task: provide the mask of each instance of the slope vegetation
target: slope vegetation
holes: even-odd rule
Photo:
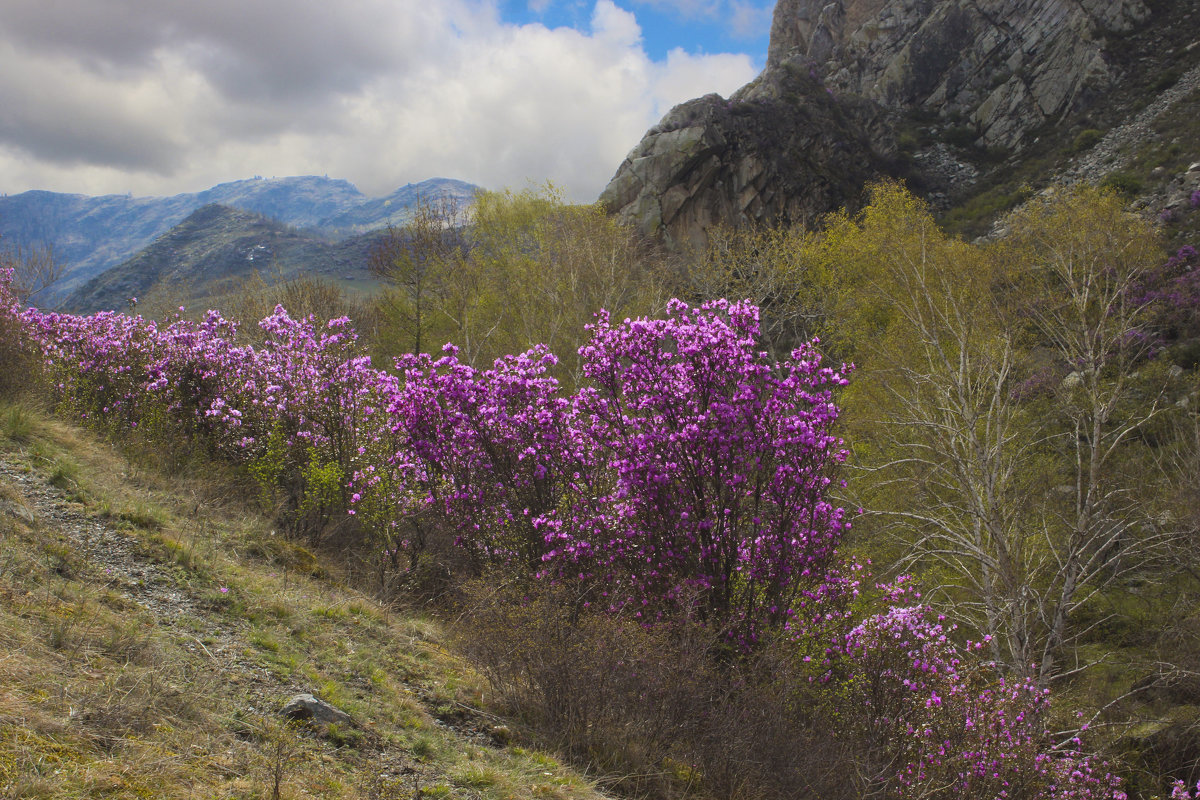
[[[239,488],[212,473],[165,472],[144,452],[131,458],[84,432],[19,403],[0,408],[0,793],[4,797],[417,798],[599,798],[588,782],[545,755],[509,745],[509,729],[479,709],[481,682],[444,650],[439,626],[419,616],[398,613],[343,585],[341,566],[285,541],[238,499]],[[279,713],[289,697],[310,692],[351,715],[348,724],[291,721]]]

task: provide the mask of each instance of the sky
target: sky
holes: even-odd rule
[[[0,0],[0,194],[36,189],[86,194],[170,195],[255,176],[323,175],[349,180],[368,196],[382,196],[403,185],[433,177],[457,178],[499,190],[555,182],[572,201],[593,202],[641,135],[677,103],[715,91],[726,96],[753,78],[764,66],[773,0],[198,0]]]

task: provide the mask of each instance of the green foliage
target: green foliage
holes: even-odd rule
[[[956,147],[965,148],[973,146],[979,135],[979,131],[970,126],[955,126],[946,129],[942,135],[943,140]]]
[[[762,338],[774,356],[782,360],[796,347],[823,333],[830,310],[828,301],[834,273],[833,264],[819,252],[820,237],[799,227],[763,229],[717,227],[709,231],[708,244],[704,252],[692,254],[685,278],[687,293],[696,303],[722,298],[746,299],[759,307]]]
[[[25,403],[17,402],[0,404],[0,433],[6,438],[17,443],[25,443],[29,441],[34,429],[34,418],[31,409]]]
[[[1178,69],[1170,69],[1157,76],[1150,88],[1156,92],[1161,92],[1174,86],[1178,81],[1183,73]]]
[[[1088,128],[1082,131],[1073,139],[1071,147],[1073,152],[1080,153],[1089,150],[1097,144],[1103,138],[1104,134],[1102,131]]]
[[[943,223],[948,230],[965,232],[971,234],[983,234],[990,223],[1003,213],[1012,209],[1031,197],[1034,193],[1031,186],[1024,184],[1010,190],[1006,187],[999,187],[976,194],[964,203],[950,210],[945,216]]]
[[[523,351],[535,344],[546,344],[563,358],[563,370],[570,378],[578,370],[572,355],[584,339],[583,327],[601,307],[620,317],[648,312],[665,299],[661,276],[656,272],[650,251],[597,206],[568,205],[556,187],[548,185],[539,190],[478,193],[469,216],[452,204],[422,204],[410,226],[392,231],[372,256],[372,268],[389,286],[377,302],[381,354],[434,352],[447,340],[459,347],[463,362],[484,366],[503,354]]]
[[[1099,184],[1099,188],[1110,190],[1128,199],[1135,197],[1141,192],[1144,186],[1143,181],[1136,176],[1121,172],[1114,172],[1105,176]]]
[[[897,553],[902,569],[916,568],[936,590],[934,597],[992,640],[992,657],[1023,677],[1035,662],[1037,681],[1049,681],[1080,648],[1079,636],[1093,625],[1082,612],[1129,576],[1154,564],[1179,529],[1166,530],[1152,521],[1157,498],[1143,486],[1150,474],[1158,487],[1177,480],[1155,471],[1151,444],[1168,388],[1166,366],[1143,363],[1150,354],[1142,305],[1133,301],[1141,274],[1164,257],[1150,225],[1128,214],[1115,193],[1083,188],[1038,200],[1008,220],[1009,237],[996,245],[974,246],[945,236],[922,203],[895,185],[875,187],[870,204],[859,216],[832,218],[823,243],[838,269],[839,285],[827,340],[841,357],[854,359],[860,369],[842,404],[861,475],[854,483],[858,503],[880,515],[859,526],[860,534],[881,543],[907,542],[907,552]]]
[[[258,488],[259,499],[264,508],[272,507],[287,470],[287,455],[289,449],[286,442],[287,436],[282,427],[277,425],[267,439],[262,453],[247,465],[247,470]]]
[[[313,511],[324,513],[341,503],[344,483],[342,467],[334,461],[323,461],[320,453],[314,448],[308,448],[308,461],[301,471],[304,488],[300,507],[301,511]]]

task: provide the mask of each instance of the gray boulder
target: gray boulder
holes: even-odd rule
[[[347,713],[308,693],[294,695],[281,710],[282,715],[294,720],[311,720],[319,723],[328,724],[332,723],[341,726],[352,724],[352,719]]]

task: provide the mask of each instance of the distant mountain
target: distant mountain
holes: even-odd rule
[[[74,290],[61,304],[64,309],[79,313],[125,309],[131,297],[143,298],[157,289],[168,287],[175,296],[193,303],[224,293],[258,272],[269,278],[305,274],[342,283],[349,281],[371,282],[367,266],[370,249],[382,234],[368,233],[335,241],[289,226],[267,216],[227,206],[211,204],[198,209],[127,261],[101,273]]]
[[[264,179],[258,178],[221,184],[201,192],[164,197],[134,197],[126,195],[91,196],[32,191],[0,198],[0,247],[52,247],[57,258],[66,266],[66,274],[58,289],[58,298],[81,286],[91,278],[128,259],[197,209],[214,203],[264,215],[284,224],[309,230],[324,237],[336,239],[407,221],[418,198],[435,199],[450,197],[463,204],[469,203],[477,187],[467,182],[438,178],[408,185],[383,198],[369,198],[347,181],[311,176]]]
[[[415,184],[409,184],[382,198],[368,199],[358,205],[322,219],[318,226],[324,230],[342,233],[358,233],[383,228],[389,225],[402,225],[410,219],[412,211],[419,200],[434,201],[445,199],[452,200],[464,206],[470,203],[478,187],[465,182],[451,179],[434,178]]]

